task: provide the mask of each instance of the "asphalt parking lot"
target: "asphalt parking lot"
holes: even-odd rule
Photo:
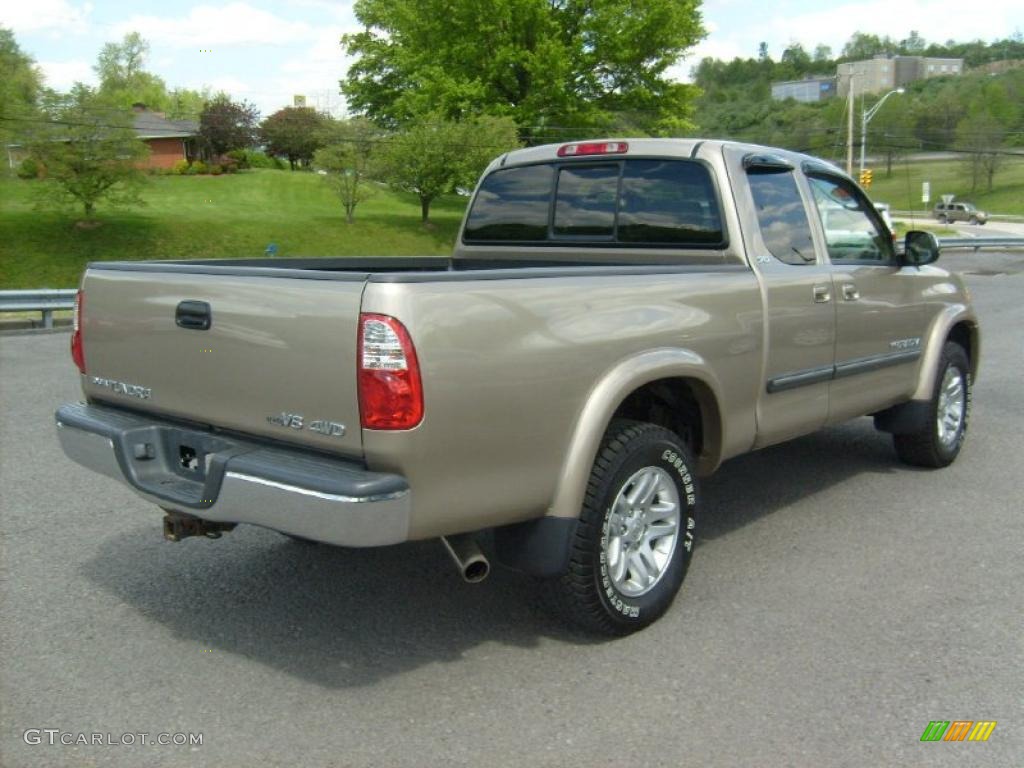
[[[116,484],[66,461],[54,437],[52,411],[79,395],[65,333],[0,337],[0,586],[0,765],[5,766],[750,766],[1020,766],[1024,760],[1024,573],[1022,503],[1024,408],[1024,253],[944,255],[943,264],[965,271],[982,319],[984,352],[968,444],[956,465],[934,473],[897,464],[889,440],[864,419],[729,462],[705,484],[699,547],[680,597],[664,620],[631,638],[596,642],[565,629],[542,609],[528,580],[501,569],[480,586],[462,584],[438,542],[359,551],[300,545],[266,530],[241,528],[219,540],[162,541],[159,512]],[[202,734],[202,745],[51,745],[23,735],[28,728],[70,734]],[[921,743],[921,734],[931,720],[990,720],[999,723],[987,743]]]

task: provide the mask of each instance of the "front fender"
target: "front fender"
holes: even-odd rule
[[[587,482],[602,439],[616,410],[631,393],[647,384],[661,379],[684,378],[700,383],[702,391],[698,394],[703,414],[714,413],[715,425],[705,424],[704,444],[699,463],[702,473],[712,472],[721,460],[722,448],[721,426],[718,422],[719,405],[722,401],[720,384],[705,360],[693,351],[675,348],[660,348],[621,360],[604,374],[592,389],[576,420],[573,435],[561,467],[553,501],[546,514],[552,517],[578,518],[581,509]]]
[[[970,327],[971,339],[970,361],[972,382],[977,379],[980,355],[980,337],[977,318],[973,308],[963,302],[947,305],[936,317],[927,333],[925,350],[920,364],[918,385],[911,399],[918,401],[926,401],[931,399],[934,389],[939,359],[942,349],[952,330],[957,324],[965,323]]]

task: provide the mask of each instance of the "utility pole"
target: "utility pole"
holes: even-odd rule
[[[848,175],[852,175],[853,165],[853,156],[854,134],[853,135],[855,101],[854,100],[854,74],[851,67],[849,78],[849,88],[847,109],[848,113],[847,161],[846,166],[846,171]]]

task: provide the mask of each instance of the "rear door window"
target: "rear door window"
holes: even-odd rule
[[[758,218],[760,232],[764,244],[775,258],[784,263],[792,265],[803,265],[815,263],[816,257],[809,218],[792,171],[781,172],[749,171],[748,179]]]

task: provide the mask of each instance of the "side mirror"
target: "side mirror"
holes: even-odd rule
[[[905,238],[905,246],[902,261],[904,265],[913,266],[921,266],[933,263],[938,259],[940,252],[940,245],[935,235],[931,232],[914,230],[907,232]]]

